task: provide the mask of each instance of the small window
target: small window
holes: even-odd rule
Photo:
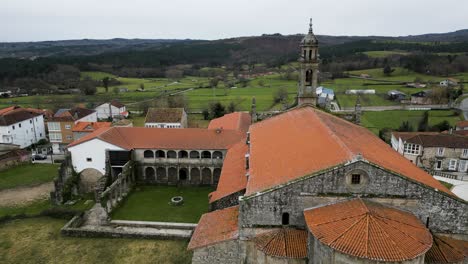
[[[289,213],[286,212],[282,214],[282,225],[289,225],[290,220],[289,217]]]
[[[468,149],[463,149],[462,153],[462,157],[468,157]]]
[[[30,124],[32,124],[32,120],[30,120]]]
[[[68,135],[66,136],[67,140],[71,140],[72,138],[72,136],[70,135]]]
[[[466,160],[460,160],[459,162],[459,166],[458,171],[461,172],[465,172],[467,171],[468,161]]]
[[[436,163],[435,169],[437,170],[441,170],[442,168],[442,160],[437,160]]]
[[[361,175],[359,174],[352,174],[351,180],[351,184],[360,184],[361,182]]]
[[[437,156],[443,156],[444,154],[444,149],[445,148],[441,147],[437,149]]]
[[[71,125],[67,124],[69,125],[65,125],[65,129],[71,129]]]
[[[18,126],[21,128],[22,126],[20,122]]]
[[[455,171],[457,167],[457,160],[455,159],[451,159],[449,162],[449,167],[448,169],[452,171]]]
[[[15,126],[13,124],[12,129],[15,130]]]
[[[92,162],[92,158],[88,157],[86,159],[87,162]]]

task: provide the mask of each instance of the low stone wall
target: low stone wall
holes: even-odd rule
[[[213,211],[223,209],[225,208],[234,206],[239,205],[239,197],[245,194],[245,189],[227,196],[220,199],[209,204],[209,211]]]

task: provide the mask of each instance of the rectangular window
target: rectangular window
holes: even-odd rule
[[[87,162],[92,162],[92,158],[88,157],[86,159]]]
[[[21,128],[22,126],[22,124],[20,122],[18,126]]]
[[[437,170],[441,170],[442,168],[442,160],[437,160],[435,165],[435,169]]]
[[[420,154],[420,145],[408,143],[407,142],[404,146],[404,152],[405,154],[418,155]]]
[[[62,137],[61,133],[54,132],[50,132],[49,134],[49,138],[51,142],[60,142],[62,141]]]
[[[12,129],[15,130],[15,126],[13,124]]]
[[[351,180],[351,184],[360,184],[361,179],[361,175],[359,174],[352,174]]]
[[[458,171],[461,172],[466,172],[467,170],[468,165],[468,161],[466,160],[460,160],[459,162]]]
[[[71,125],[67,124],[69,125],[65,125],[65,129],[71,129]]]
[[[70,135],[68,135],[66,136],[67,140],[72,140],[72,136]]]
[[[468,149],[463,149],[462,152],[462,157],[464,158],[468,157]]]
[[[32,120],[30,120],[30,124],[32,124]]]
[[[439,147],[437,150],[437,156],[442,157],[444,154],[444,148],[443,147]]]
[[[47,123],[49,131],[58,131],[62,130],[60,128],[60,123],[58,122],[49,122]]]
[[[448,169],[452,171],[455,171],[457,167],[457,160],[455,159],[450,159],[449,163],[449,167]]]

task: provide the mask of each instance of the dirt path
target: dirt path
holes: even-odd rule
[[[49,197],[50,193],[54,187],[53,182],[49,182],[43,184],[32,187],[21,187],[12,189],[8,189],[0,191],[0,206],[16,206],[26,204],[32,202],[32,201]]]

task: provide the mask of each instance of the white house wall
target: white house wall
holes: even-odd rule
[[[95,108],[95,109],[97,113],[97,118],[100,119],[106,119],[110,117],[109,108],[109,104],[107,103],[105,104],[103,104]],[[118,108],[114,106],[111,106],[112,115],[115,116],[119,116],[121,113],[126,111],[126,107]]]
[[[43,116],[36,116],[36,117],[29,119],[7,126],[0,126],[0,143],[4,143],[20,145],[21,148],[26,148],[32,144],[36,143],[40,140],[46,138],[45,128]],[[14,125],[15,129],[12,129]]]
[[[75,124],[79,122],[97,122],[97,112],[93,112],[93,113],[82,118],[75,121]]]
[[[75,146],[70,147],[68,149],[71,154],[72,163],[75,171],[79,173],[83,170],[89,168],[93,168],[99,171],[103,174],[105,173],[105,156],[106,150],[126,150],[119,147],[101,140],[99,139],[92,139],[94,140],[87,141]],[[87,161],[89,157],[92,161]]]

